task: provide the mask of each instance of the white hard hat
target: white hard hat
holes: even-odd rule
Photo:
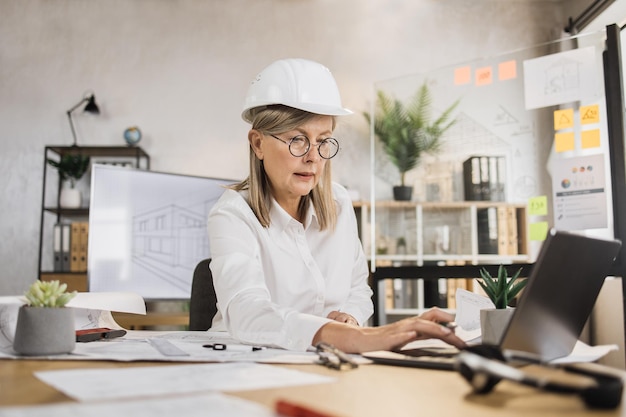
[[[338,116],[352,114],[352,111],[342,107],[338,87],[329,69],[319,63],[304,59],[283,59],[274,62],[260,72],[252,82],[246,96],[242,117],[246,122],[251,122],[250,112],[253,108],[275,104],[280,104],[317,114]]]

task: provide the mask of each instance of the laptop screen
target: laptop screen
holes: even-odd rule
[[[589,237],[577,234],[552,229],[542,247],[519,302],[501,343],[502,350],[530,354],[543,362],[552,360],[570,354],[582,331],[595,303],[604,281],[621,246],[621,241]]]

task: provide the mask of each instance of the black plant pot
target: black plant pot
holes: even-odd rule
[[[399,201],[411,201],[412,197],[413,187],[411,186],[394,186],[393,189],[394,200]]]

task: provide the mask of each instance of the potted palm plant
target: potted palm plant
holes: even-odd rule
[[[38,280],[30,286],[25,294],[26,304],[19,309],[13,346],[17,353],[23,355],[50,355],[68,353],[74,349],[75,343],[75,337],[74,315],[71,308],[65,308],[66,304],[75,296],[76,292],[67,292],[67,284],[61,284],[58,280],[52,281],[42,281]]]
[[[64,208],[77,208],[81,206],[82,198],[80,191],[75,188],[76,182],[81,179],[86,172],[89,166],[90,158],[79,154],[66,154],[61,156],[60,160],[56,161],[48,158],[47,162],[58,170],[60,179],[65,186],[69,183],[69,187],[62,187],[59,198],[59,205]]]
[[[374,132],[381,142],[385,152],[400,173],[400,185],[394,187],[394,200],[411,200],[412,194],[412,186],[407,186],[405,182],[405,173],[417,167],[423,154],[439,152],[441,145],[441,137],[455,122],[451,115],[458,102],[454,103],[435,120],[431,122],[431,112],[432,98],[428,86],[425,82],[407,104],[388,95],[382,91],[377,92],[377,107],[373,121]],[[372,116],[367,112],[363,113],[368,122],[372,123]]]
[[[503,265],[499,265],[497,277],[493,277],[485,268],[480,269],[481,280],[476,280],[494,305],[494,309],[482,309],[480,312],[480,317],[482,337],[482,343],[498,345],[502,336],[515,309],[508,307],[511,303],[527,284],[527,279],[520,279],[521,268],[513,275],[509,277],[507,270]]]

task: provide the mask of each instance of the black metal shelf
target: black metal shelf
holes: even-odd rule
[[[42,275],[59,274],[66,274],[85,275],[85,272],[56,271],[43,271],[44,232],[46,225],[46,215],[52,215],[56,216],[56,222],[61,222],[62,219],[72,219],[89,216],[89,207],[73,208],[62,208],[59,204],[59,199],[61,187],[61,183],[60,178],[57,182],[56,187],[56,206],[46,206],[46,199],[48,183],[48,159],[60,158],[65,155],[81,155],[91,157],[128,158],[134,158],[136,168],[150,170],[150,156],[142,148],[134,146],[72,146],[52,145],[45,147],[43,164],[42,195],[40,223],[39,244],[38,274],[37,279],[40,279]]]

